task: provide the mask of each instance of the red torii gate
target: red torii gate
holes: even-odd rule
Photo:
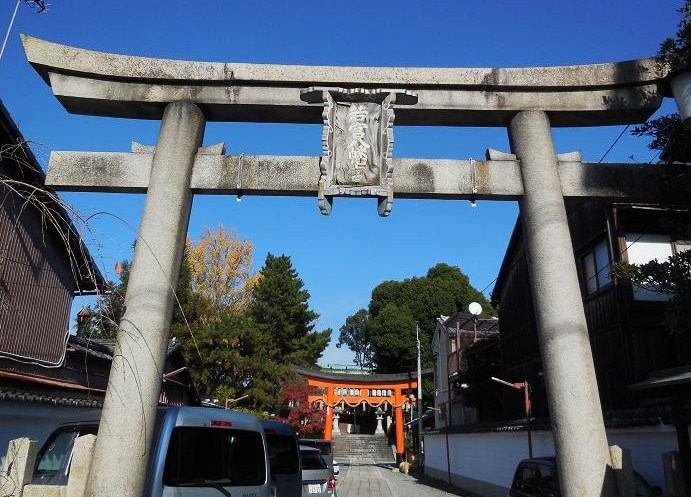
[[[294,366],[294,370],[308,381],[308,385],[319,389],[320,393],[308,396],[309,403],[322,402],[327,408],[324,438],[331,441],[333,437],[333,418],[334,408],[340,405],[348,405],[352,407],[365,404],[374,407],[393,407],[397,459],[402,460],[404,451],[403,414],[403,405],[409,402],[407,397],[402,393],[406,390],[416,390],[418,382],[416,373],[383,374],[354,374],[325,372]]]

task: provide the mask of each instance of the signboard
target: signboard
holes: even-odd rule
[[[324,126],[322,138],[323,156],[320,166],[320,176],[318,190],[318,202],[322,214],[330,215],[334,196],[362,196],[378,198],[378,211],[380,216],[388,216],[391,210],[393,199],[393,164],[392,160],[393,144],[394,103],[408,105],[416,103],[418,98],[414,93],[402,90],[319,88],[309,88],[301,92],[301,99],[311,103],[323,102],[324,106],[323,118]]]

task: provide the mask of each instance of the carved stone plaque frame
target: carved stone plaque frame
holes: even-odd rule
[[[309,103],[324,103],[323,119],[324,125],[322,137],[323,158],[320,162],[320,176],[318,186],[318,201],[320,210],[325,216],[331,213],[334,196],[357,196],[376,197],[378,201],[378,212],[380,216],[388,216],[392,208],[393,196],[393,124],[395,118],[393,104],[411,105],[417,102],[417,95],[406,90],[321,88],[311,88],[301,91],[301,98]]]

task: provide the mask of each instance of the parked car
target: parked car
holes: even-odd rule
[[[31,483],[39,485],[66,485],[69,475],[74,443],[78,437],[86,435],[97,435],[99,420],[93,420],[66,424],[59,427],[52,432],[38,453],[35,465]]]
[[[328,440],[322,439],[300,439],[299,441],[300,445],[312,447],[318,449],[330,468],[334,470],[334,474],[338,474],[334,467],[334,464],[332,450],[332,442]]]
[[[191,407],[158,408],[152,454],[149,462],[147,483],[143,495],[147,497],[165,497],[174,495],[178,497],[198,496],[201,488],[215,488],[214,492],[221,494],[252,495],[259,497],[268,497],[272,494],[266,437],[261,422],[254,416],[229,410]],[[43,484],[47,485],[66,484],[69,474],[75,440],[78,436],[97,433],[98,419],[92,422],[64,425],[55,430],[38,453],[31,484]]]
[[[276,488],[276,497],[300,497],[302,493],[302,471],[297,432],[290,424],[276,421],[262,421],[268,447],[270,470],[272,481]]]
[[[515,471],[508,497],[561,497],[558,472],[555,457],[538,457],[540,458],[525,459],[520,461]],[[660,487],[649,485],[640,474],[634,471],[635,497],[653,497],[662,495]]]
[[[300,445],[300,455],[302,467],[302,497],[337,497],[336,488],[336,480],[332,470],[329,466],[319,450],[313,447]]]

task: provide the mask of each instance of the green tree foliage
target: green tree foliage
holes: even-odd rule
[[[691,324],[691,254],[686,252],[676,254],[664,261],[655,260],[639,266],[622,263],[615,263],[612,268],[612,273],[637,285],[657,291],[674,294],[664,314],[664,325],[670,333],[679,334],[687,332]],[[691,130],[682,125],[679,115],[677,113],[657,118],[647,122],[633,130],[634,135],[651,137],[648,148],[662,152],[662,159],[666,162],[691,162]],[[679,10],[681,18],[676,35],[665,40],[661,43],[656,59],[662,67],[673,75],[684,70],[691,70],[691,0],[687,0]],[[667,220],[663,219],[663,224],[672,227],[678,239],[688,239],[691,235],[691,175],[672,168],[663,176],[669,191],[667,198],[685,198],[684,205],[674,205],[686,209],[686,215],[680,218],[678,213],[671,214]]]
[[[223,403],[227,399],[237,399],[243,396],[248,397],[240,404],[261,410],[268,410],[275,404],[279,393],[276,378],[281,376],[283,372],[282,367],[269,358],[272,345],[271,338],[265,333],[259,331],[251,319],[241,315],[225,314],[220,319],[205,323],[197,321],[190,323],[191,330],[177,324],[173,333],[179,338],[187,354],[189,367],[199,391]]]
[[[468,277],[457,267],[439,263],[428,270],[426,276],[410,278],[403,281],[384,281],[373,290],[364,331],[364,341],[370,344],[373,361],[377,372],[388,373],[414,370],[416,366],[417,351],[416,342],[416,321],[419,325],[423,367],[429,367],[432,363],[431,339],[436,325],[436,319],[441,315],[448,315],[458,311],[467,312],[467,307],[470,302],[475,301],[481,304],[486,315],[495,315],[494,310],[484,296],[470,285]],[[347,319],[353,320],[361,311]]]
[[[679,115],[675,113],[654,119],[634,128],[632,133],[637,136],[647,136],[652,138],[648,148],[663,152],[663,159],[668,162],[691,162],[691,132],[682,126]],[[669,73],[673,75],[685,70],[691,70],[691,0],[686,0],[685,4],[677,11],[682,15],[675,36],[668,38],[662,42],[659,48],[656,60],[663,74]],[[691,178],[683,178],[687,185],[691,182]]]
[[[355,356],[354,363],[363,368],[369,368],[373,366],[372,348],[366,334],[366,329],[369,319],[369,314],[366,309],[361,309],[353,315],[348,317],[345,323],[340,329],[339,339],[336,345],[339,349],[344,345],[354,352]]]
[[[293,266],[289,256],[284,255],[276,256],[268,253],[264,266],[260,272],[260,278],[253,291],[249,312],[261,331],[268,333],[272,338],[274,344],[272,359],[282,364],[292,364],[309,367],[315,366],[317,361],[330,341],[331,328],[316,333],[314,324],[319,315],[308,307],[309,294]]]
[[[188,242],[181,267],[175,295],[176,299],[171,334],[181,346],[201,397],[215,398],[221,401],[247,396],[234,407],[250,407],[255,410],[273,410],[279,398],[279,381],[288,369],[285,361],[281,360],[278,346],[270,332],[270,328],[256,325],[247,309],[245,293],[253,287],[257,278],[246,269],[251,265],[252,247],[250,242],[238,240],[237,235],[220,227],[217,231],[207,230],[196,244]],[[79,328],[79,335],[94,338],[116,338],[119,323],[124,313],[124,301],[131,264],[123,261],[119,283],[111,283],[112,291],[101,296],[90,310],[89,320]]]
[[[681,15],[681,19],[679,23],[677,32],[675,36],[666,39],[662,42],[658,51],[657,61],[669,67],[673,72],[691,68],[691,0],[686,0],[684,4],[678,11]]]
[[[501,386],[490,378],[501,376],[500,339],[495,337],[479,341],[469,346],[464,350],[460,375],[454,386],[462,394],[464,403],[477,408],[480,422],[485,422],[498,420],[502,418]],[[468,388],[459,388],[461,384],[465,384]]]
[[[393,302],[389,302],[381,310],[369,323],[368,332],[373,352],[373,358],[376,365],[376,371],[380,373],[398,373],[408,371],[415,371],[417,366],[417,348],[415,332],[416,326],[415,318],[410,309],[405,305],[400,306]],[[428,349],[429,341],[423,335],[420,342]]]
[[[611,270],[613,275],[630,281],[635,285],[657,292],[668,294],[672,296],[663,318],[663,325],[672,334],[680,334],[687,333],[691,327],[691,250],[675,254],[664,261],[654,260],[645,264],[635,265],[624,263],[614,264]]]

